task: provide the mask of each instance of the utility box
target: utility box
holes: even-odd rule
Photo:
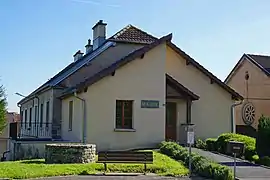
[[[230,154],[242,155],[244,152],[244,143],[235,141],[229,141],[227,144],[227,153]]]

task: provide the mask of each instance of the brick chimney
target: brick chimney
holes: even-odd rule
[[[88,54],[92,52],[93,50],[93,45],[91,45],[91,41],[92,40],[88,39],[88,42],[85,46],[86,53],[84,54]]]
[[[74,58],[74,62],[82,58],[83,56],[83,51],[82,53],[79,49],[73,56]]]
[[[106,39],[106,26],[107,24],[102,21],[104,20],[100,20],[93,26],[92,31],[93,29],[93,50],[97,49]]]

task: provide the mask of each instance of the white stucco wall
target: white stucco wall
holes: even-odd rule
[[[234,101],[231,99],[231,95],[225,90],[215,83],[211,84],[210,82],[210,78],[197,69],[191,65],[186,65],[186,60],[185,60],[167,45],[166,60],[166,72],[186,87],[188,88],[196,94],[200,96],[200,99],[192,102],[192,110],[191,117],[192,121],[195,125],[195,133],[196,137],[202,138],[215,137],[224,132],[231,132],[230,108]]]
[[[41,112],[41,104],[43,104],[43,123],[46,123],[46,107],[48,100],[49,102],[49,123],[52,123],[53,111],[53,89],[50,89],[46,91],[39,94],[38,96],[39,100],[39,111],[38,115],[39,115],[37,122],[39,123],[40,122]],[[27,123],[29,123],[30,115],[30,110],[28,109],[32,108],[32,123],[36,122],[35,121],[35,106],[37,106],[38,104],[38,100],[37,98],[33,98],[21,104],[20,110],[20,114],[23,110],[23,119],[20,120],[24,123],[25,123],[25,111],[27,108]],[[34,124],[32,124],[33,129],[34,128]],[[48,130],[51,131],[51,128]],[[25,128],[24,126],[21,128]],[[51,127],[51,126],[52,125],[48,126]],[[40,135],[41,137],[41,134]]]
[[[115,149],[113,150],[123,149],[149,147],[155,145],[165,139],[165,106],[162,104],[165,104],[165,71],[166,45],[162,44],[145,54],[143,59],[139,58],[116,70],[115,75],[106,77],[89,87],[86,93],[79,94],[80,97],[86,99],[87,105],[87,142],[96,144],[98,150]],[[79,107],[80,101],[72,97],[63,100],[62,107],[62,115],[63,119],[62,126],[63,137],[76,140],[83,135],[81,135],[82,123],[82,111]],[[114,131],[115,127],[115,105],[117,99],[122,100],[133,100],[133,122],[134,132],[118,132]],[[68,131],[68,102],[73,99],[77,106],[74,110],[74,115],[76,119],[74,123],[73,131]],[[156,109],[141,109],[141,100],[159,100],[160,107]]]

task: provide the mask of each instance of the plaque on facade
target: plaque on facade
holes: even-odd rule
[[[159,101],[155,100],[141,100],[141,108],[159,108]]]

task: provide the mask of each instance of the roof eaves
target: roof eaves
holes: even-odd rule
[[[100,71],[93,76],[92,76],[88,78],[84,81],[75,86],[74,88],[79,91],[81,89],[87,86],[89,86],[93,84],[103,78],[115,71],[117,69],[128,63],[133,60],[141,56],[150,50],[164,42],[171,41],[172,37],[172,33],[168,35],[163,37],[150,44],[143,47],[130,53],[126,56],[117,61],[108,67]],[[73,92],[68,92],[64,95],[66,96]]]
[[[112,42],[108,41],[105,43],[99,48],[95,51],[94,50],[91,54],[87,55],[84,57],[82,58],[86,58],[84,60],[86,62],[82,62],[83,59],[79,60],[80,61],[81,63],[81,65],[75,68],[69,72],[69,70],[73,67],[79,63],[77,63],[73,62],[66,67],[49,80],[42,85],[26,97],[19,101],[17,104],[20,104],[24,102],[28,99],[32,99],[31,98],[34,94],[38,93],[49,86],[51,87],[51,86],[53,87],[60,83],[62,81],[67,77],[69,76],[88,63],[93,59],[99,55],[107,49],[112,46],[115,45],[115,42]]]
[[[168,83],[172,85],[176,86],[189,96],[192,100],[198,100],[200,97],[194,93],[186,87],[180,83],[175,79],[169,75],[167,74],[166,73],[166,77],[167,83]]]
[[[241,57],[233,68],[225,79],[224,82],[226,85],[228,82],[231,78],[235,72],[239,67],[244,60],[244,57],[247,57],[244,55],[246,54],[242,55],[242,57]]]
[[[241,100],[244,98],[241,95],[228,86],[219,79],[205,68],[192,58],[183,51],[181,49],[171,42],[169,42],[168,45],[173,49],[180,55],[189,63],[191,63],[191,64],[202,72],[212,80],[215,82],[224,89],[231,94],[233,99],[237,100]]]
[[[268,76],[270,76],[270,73],[259,63],[248,54],[245,54],[248,59],[253,63],[260,69]]]

